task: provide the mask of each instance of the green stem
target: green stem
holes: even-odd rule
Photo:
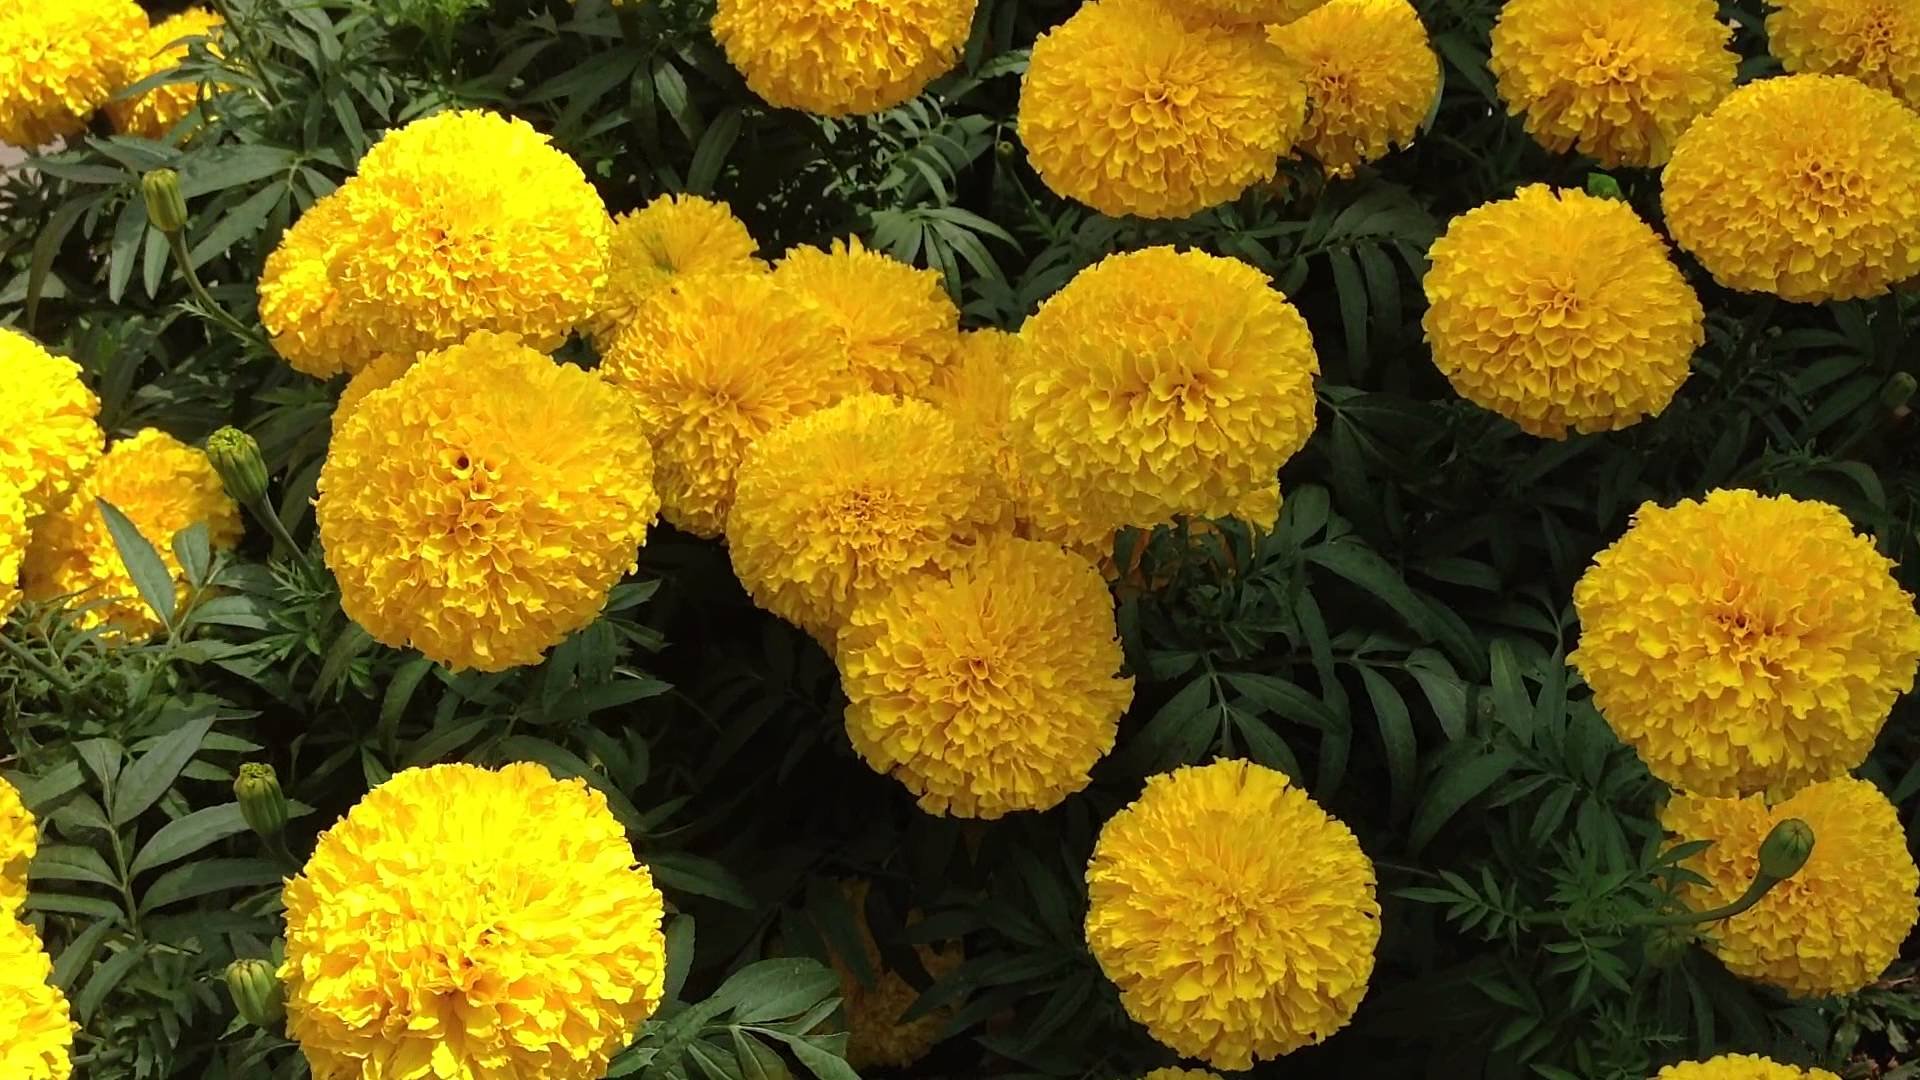
[[[191,259],[184,232],[178,231],[167,234],[169,245],[175,260],[179,265],[192,293],[198,302],[209,311],[212,318],[223,327],[258,346],[266,347],[267,343],[253,330],[240,322],[215,301],[199,277]]]
[[[1756,875],[1744,894],[1734,901],[1721,907],[1701,912],[1686,911],[1662,916],[1653,916],[1637,920],[1636,926],[1670,926],[1719,921],[1740,915],[1755,906],[1773,886],[1783,879],[1761,873]]]
[[[267,498],[263,496],[248,508],[266,527],[274,541],[277,555],[282,549],[291,557],[299,557],[301,550],[285,526],[284,523]]]
[[[65,695],[73,695],[76,691],[76,686],[62,673],[57,671],[30,653],[21,645],[13,641],[3,633],[0,633],[0,647],[15,659],[54,686]]]
[[[264,64],[252,36],[241,22],[235,19],[226,0],[211,0],[213,6],[224,22],[232,31],[248,64],[252,67],[270,105],[277,106],[283,105],[283,100]]]

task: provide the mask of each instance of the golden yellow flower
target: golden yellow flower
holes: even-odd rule
[[[1267,25],[1286,24],[1302,17],[1325,4],[1330,0],[1174,0],[1172,5],[1197,21],[1216,23],[1222,25]]]
[[[1763,80],[1741,88],[1688,132],[1663,174],[1663,203],[1670,232],[1724,286],[1810,303],[1871,297],[1920,272],[1920,118],[1891,95],[1842,76],[1796,75]]]
[[[1704,309],[1659,235],[1624,202],[1531,184],[1509,199],[1487,204],[1454,219],[1430,252],[1431,267],[1423,282],[1429,306],[1423,322],[1436,365],[1463,397],[1514,421],[1528,433],[1547,438],[1620,429],[1664,411],[1689,373],[1692,354],[1705,342]]]
[[[902,782],[928,813],[992,820],[1014,811],[1048,809],[1087,785],[1093,765],[1113,747],[1118,720],[1132,700],[1132,680],[1118,675],[1123,663],[1110,594],[1097,568],[1052,543],[1008,537],[987,539],[945,573],[916,573],[857,607],[838,641],[839,669],[849,704],[844,718],[853,747],[871,767]]]
[[[0,143],[30,150],[84,132],[89,116],[130,81],[129,69],[148,28],[147,15],[133,0],[59,0],[43,4],[24,0],[5,0],[0,3]]]
[[[162,630],[162,624],[142,600],[95,500],[105,500],[124,514],[158,554],[174,582],[176,604],[185,603],[188,586],[171,542],[176,533],[194,524],[205,522],[213,549],[228,550],[240,542],[244,529],[238,506],[226,494],[219,477],[204,453],[157,429],[146,429],[111,446],[73,500],[39,521],[24,561],[25,594],[38,601],[73,594],[75,605],[89,605],[78,620],[83,628],[105,624],[128,639],[143,640]]]
[[[879,113],[917,96],[935,79],[954,68],[970,32],[977,0],[841,0],[827,5],[815,0],[719,0],[710,29],[753,92],[772,105],[832,116]]]
[[[1625,535],[1595,559],[1574,590],[1574,603],[1582,626],[1579,648],[1568,658],[1594,690],[1594,702],[1621,739],[1635,747],[1655,775],[1680,790],[1720,796],[1792,788],[1846,772],[1866,758],[1897,697],[1911,688],[1920,654],[1920,617],[1891,574],[1892,564],[1831,505],[1724,489],[1668,508],[1643,504]]]
[[[1105,823],[1086,874],[1090,897],[1085,929],[1089,947],[1107,977],[1118,986],[1125,1011],[1156,1039],[1181,1054],[1220,1069],[1238,1070],[1322,1041],[1348,1023],[1366,991],[1380,930],[1373,866],[1350,831],[1291,784],[1283,773],[1244,761],[1224,760],[1150,777],[1141,798]]]
[[[1357,165],[1382,158],[1395,147],[1409,145],[1430,113],[1440,90],[1440,67],[1418,14],[1407,0],[1332,0],[1289,24],[1268,28],[1268,39],[1281,50],[1307,86],[1308,116],[1300,147],[1334,174],[1350,175]]]
[[[1875,88],[1891,92],[1912,107],[1920,108],[1920,9],[1908,0],[1769,0],[1776,9],[1765,20],[1770,49],[1789,71],[1850,76]]]
[[[24,804],[18,791],[4,779],[0,777],[0,921],[18,914],[25,900],[27,892],[28,867],[38,848],[36,820]]]
[[[1022,470],[1011,424],[1011,404],[1020,338],[1000,329],[983,329],[963,334],[952,361],[936,371],[924,397],[948,415],[963,438],[974,440],[987,452],[1011,517],[1025,530],[1038,505],[1047,499],[1045,493]]]
[[[971,542],[1004,513],[984,448],[961,435],[946,415],[927,403],[859,393],[785,425],[751,445],[738,472],[735,503],[728,520],[728,540],[735,573],[757,604],[831,644],[856,605],[913,571],[955,565]]]
[[[67,358],[54,356],[27,336],[0,326],[0,486],[10,486],[20,493],[30,519],[66,503],[100,459],[105,438],[95,419],[100,406],[94,393],[82,382],[80,367]]]
[[[4,623],[21,598],[19,583],[23,558],[30,542],[31,532],[25,503],[17,489],[5,480],[0,480],[0,624]]]
[[[1782,988],[1795,996],[1823,997],[1856,992],[1873,982],[1895,958],[1919,916],[1914,895],[1920,879],[1895,807],[1879,789],[1865,780],[1843,778],[1816,783],[1772,807],[1761,794],[1729,799],[1677,794],[1662,811],[1662,825],[1676,841],[1711,840],[1714,845],[1682,864],[1710,883],[1687,888],[1681,895],[1695,910],[1710,910],[1733,902],[1745,892],[1759,867],[1758,851],[1768,832],[1780,821],[1796,817],[1811,826],[1815,840],[1809,860],[1798,873],[1776,885],[1750,910],[1706,927],[1711,950],[1733,974]]]
[[[1192,24],[1152,0],[1090,0],[1036,42],[1022,86],[1016,124],[1032,165],[1051,190],[1113,216],[1180,218],[1235,199],[1251,186],[1274,178],[1280,158],[1291,150],[1305,128],[1306,90],[1281,53],[1255,28],[1240,30]]]
[[[105,107],[117,131],[157,140],[163,137],[199,104],[203,93],[210,95],[221,89],[187,81],[155,87],[132,98],[109,101]],[[160,22],[148,31],[138,46],[125,80],[128,85],[178,67],[190,50],[185,38],[209,37],[209,49],[218,43],[218,30],[225,23],[217,13],[199,8],[190,8]]]
[[[414,649],[449,668],[495,671],[538,662],[547,650],[597,617],[612,586],[631,569],[658,507],[647,438],[629,396],[579,368],[558,364],[512,335],[476,333],[466,343],[422,356],[395,382],[366,396],[336,430],[319,482],[317,520],[326,560],[339,582],[343,610],[379,642]]]
[[[1493,31],[1490,69],[1497,78],[1500,95],[1512,114],[1524,116],[1526,129],[1539,143],[1556,152],[1575,150],[1598,159],[1604,166],[1657,166],[1667,161],[1681,135],[1732,90],[1739,58],[1726,47],[1733,31],[1718,16],[1715,0],[1507,0]]]
[[[834,242],[830,252],[806,245],[787,252],[773,272],[778,286],[818,306],[831,319],[844,338],[851,368],[868,388],[878,393],[919,395],[926,391],[935,373],[949,363],[959,343],[959,314],[937,271],[916,268],[864,247],[858,237]]]
[[[870,885],[864,880],[843,883],[847,902],[858,919],[870,981],[863,981],[846,960],[837,954],[829,956],[841,985],[841,1008],[848,1036],[844,1059],[856,1069],[907,1068],[927,1056],[954,1010],[948,1005],[911,1020],[901,1019],[919,999],[922,992],[886,964],[864,916]],[[936,947],[918,943],[913,947],[922,967],[930,978],[938,979],[950,973],[965,959],[958,943]],[[909,915],[909,925],[918,920]]]
[[[395,382],[411,368],[417,357],[410,353],[384,353],[377,356],[366,365],[352,375],[343,388],[330,419],[332,429],[337,432],[347,419],[370,394]]]
[[[654,445],[655,479],[666,520],[701,537],[717,537],[724,531],[734,498],[735,476],[750,444],[785,423],[833,403],[860,385],[849,369],[845,340],[822,310],[779,286],[772,275],[707,274],[685,279],[654,296],[609,345],[600,372],[606,379],[632,393],[643,428]]]
[[[1165,1067],[1148,1071],[1141,1080],[1223,1080],[1219,1075],[1210,1071],[1177,1067]]]
[[[457,344],[477,330],[518,334],[538,349],[551,350],[592,314],[606,281],[611,220],[578,166],[523,121],[480,111],[445,112],[413,122],[383,138],[360,163],[358,175],[307,210],[266,261],[259,287],[261,320],[281,355],[298,370],[323,378],[356,371],[384,352],[418,353]]]
[[[557,780],[538,764],[512,764],[498,770],[455,764],[404,770],[374,789],[320,838],[302,873],[285,884],[286,956],[279,973],[286,985],[289,1034],[300,1043],[317,1080],[381,1077],[512,1077],[516,1080],[587,1080],[605,1075],[610,1057],[624,1048],[658,1006],[664,990],[663,899],[601,794],[578,779]]]
[[[1777,1063],[1769,1059],[1749,1054],[1723,1054],[1704,1061],[1691,1061],[1668,1066],[1660,1070],[1652,1080],[1841,1080],[1837,1075],[1820,1068],[1805,1069]]]
[[[77,1026],[71,1021],[68,1001],[62,991],[52,984],[53,965],[33,928],[8,915],[0,915],[0,1075],[12,1080],[67,1080],[71,1075],[71,1046]]]
[[[656,291],[689,275],[713,273],[750,273],[764,271],[767,266],[756,257],[757,243],[727,205],[692,195],[661,195],[641,209],[617,217],[611,233],[608,278],[589,328],[596,347],[604,353],[618,330],[634,320],[643,305]]]

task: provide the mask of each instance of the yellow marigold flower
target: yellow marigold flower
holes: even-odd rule
[[[289,1035],[299,1042],[318,1080],[370,1077],[513,1077],[517,1080],[586,1080],[604,1075],[611,1056],[624,1048],[659,1004],[664,990],[663,899],[601,794],[578,779],[557,780],[538,764],[512,764],[498,770],[455,764],[404,770],[373,790],[320,838],[302,873],[285,884],[286,956],[279,973],[285,984]]]
[[[970,32],[978,0],[843,0],[829,5],[813,0],[719,0],[710,29],[753,92],[772,105],[831,116],[878,113],[911,99],[956,65]]]
[[[1624,202],[1533,184],[1507,200],[1490,203],[1455,218],[1430,251],[1431,268],[1423,281],[1429,306],[1423,322],[1435,363],[1462,396],[1517,423],[1530,434],[1559,440],[1571,429],[1586,433],[1623,429],[1665,409],[1689,373],[1692,354],[1705,342],[1704,310],[1658,234]]]
[[[612,586],[631,569],[658,507],[647,440],[629,397],[585,370],[556,363],[511,335],[476,333],[466,343],[423,356],[395,382],[366,396],[337,429],[319,479],[317,520],[327,562],[339,581],[343,610],[379,642],[414,649],[449,668],[495,671],[538,662],[546,650],[597,617]]]
[[[691,195],[661,195],[641,209],[617,217],[611,233],[608,278],[589,328],[597,349],[605,352],[618,329],[633,321],[648,298],[665,286],[688,275],[712,273],[752,273],[767,269],[755,255],[758,246],[746,228],[726,204]]]
[[[1273,25],[1290,23],[1326,4],[1330,0],[1174,0],[1179,8],[1196,20],[1224,25]]]
[[[4,622],[21,598],[19,585],[22,563],[31,535],[26,505],[19,491],[8,482],[0,479],[0,624]],[[5,847],[0,841],[0,851]]]
[[[1011,424],[1011,404],[1020,338],[1000,329],[983,329],[963,334],[952,362],[937,370],[924,396],[949,416],[963,438],[976,441],[988,454],[1009,514],[1023,529],[1028,526],[1037,506],[1046,501],[1047,495],[1022,470]]]
[[[219,15],[206,9],[190,8],[165,20],[148,31],[139,45],[126,78],[127,85],[178,67],[190,51],[185,39],[207,36],[217,43],[217,31],[225,23]],[[161,139],[200,102],[204,88],[198,83],[184,82],[158,86],[130,99],[110,100],[105,107],[117,131],[153,139]],[[220,88],[207,87],[205,94],[217,93]]]
[[[749,445],[785,423],[826,406],[859,387],[849,368],[844,338],[822,310],[778,285],[773,276],[709,274],[687,279],[653,297],[611,343],[599,371],[606,379],[632,393],[643,428],[652,442],[663,515],[673,525],[700,536],[717,537],[724,531],[733,502],[735,478]]]
[[[1241,1070],[1323,1040],[1347,1024],[1367,989],[1380,929],[1373,866],[1348,828],[1325,812],[1281,773],[1246,761],[1224,760],[1150,777],[1141,798],[1105,823],[1088,869],[1089,907],[1085,926],[1089,947],[1107,977],[1118,986],[1124,1009],[1156,1039],[1181,1054],[1220,1069]]]
[[[382,353],[352,375],[343,389],[330,419],[332,429],[337,432],[352,413],[370,394],[395,382],[411,368],[417,357],[409,353]]]
[[[796,247],[782,258],[772,274],[778,285],[815,304],[829,316],[845,339],[850,365],[868,388],[880,393],[917,395],[925,392],[935,372],[950,362],[959,340],[959,314],[937,270],[915,268],[864,246],[858,237],[834,242],[830,252],[809,246]]]
[[[194,524],[205,522],[213,549],[228,550],[240,542],[244,529],[239,511],[204,452],[154,428],[112,445],[75,498],[39,522],[24,561],[25,593],[38,601],[75,593],[75,604],[92,605],[80,617],[82,627],[106,624],[129,639],[147,639],[163,627],[142,600],[95,500],[105,500],[123,513],[158,554],[175,584],[176,603],[185,603],[188,585],[171,543],[174,535]]]
[[[1305,128],[1306,89],[1281,55],[1256,29],[1238,30],[1191,24],[1152,0],[1088,0],[1069,18],[1040,37],[1033,49],[1020,96],[1017,125],[1031,163],[1050,189],[1114,217],[1181,218],[1237,198],[1251,186],[1274,178],[1280,158],[1291,150]]]
[[[29,864],[37,851],[37,830],[34,816],[24,804],[18,791],[4,779],[0,777],[0,921],[19,913],[26,896]]]
[[[67,998],[52,982],[53,964],[32,927],[10,916],[0,915],[0,1075],[12,1080],[67,1080],[71,1075],[71,1046],[77,1025],[72,1022]]]
[[[1148,1071],[1141,1080],[1223,1080],[1219,1075],[1210,1071],[1177,1067],[1165,1067]]]
[[[920,998],[921,991],[886,964],[863,914],[870,887],[868,881],[845,882],[846,900],[858,919],[870,981],[863,981],[846,960],[837,954],[829,956],[841,985],[841,1008],[848,1036],[845,1058],[855,1069],[906,1068],[925,1058],[953,1013],[952,1006],[938,1008],[912,1020],[901,1019]],[[932,979],[942,978],[960,965],[965,957],[957,943],[934,947],[919,943],[913,947],[923,969]]]
[[[1350,175],[1357,165],[1382,158],[1395,147],[1410,144],[1430,113],[1440,89],[1440,67],[1418,14],[1407,0],[1333,0],[1289,24],[1268,28],[1268,39],[1278,47],[1306,84],[1309,111],[1301,148],[1335,174]]]
[[[1679,138],[1696,119],[1714,107],[1733,87],[1739,58],[1726,47],[1733,31],[1718,18],[1715,0],[1507,0],[1493,31],[1490,69],[1497,78],[1500,95],[1513,115],[1523,115],[1527,132],[1556,153],[1576,149],[1610,167],[1663,165]]]
[[[1123,663],[1110,596],[1098,569],[1053,543],[1007,537],[987,540],[945,574],[915,574],[855,609],[838,642],[839,669],[849,704],[844,718],[853,747],[873,769],[901,781],[928,813],[993,820],[1013,811],[1049,809],[1087,785],[1093,765],[1112,748],[1119,718],[1132,700],[1132,679],[1117,675]]]
[[[285,235],[266,263],[259,286],[261,319],[281,355],[297,369],[320,378],[355,372],[384,352],[418,353],[455,345],[477,330],[519,334],[537,349],[551,350],[592,313],[606,281],[611,220],[578,166],[524,122],[484,111],[440,113],[406,125],[381,140],[360,163],[358,175],[309,209]]]
[[[1662,811],[1662,825],[1677,841],[1712,840],[1712,846],[1683,865],[1708,880],[1708,886],[1690,886],[1682,896],[1695,910],[1710,910],[1733,902],[1745,892],[1759,866],[1758,851],[1768,832],[1780,821],[1796,817],[1810,825],[1815,838],[1810,858],[1798,873],[1776,885],[1749,911],[1709,926],[1710,948],[1732,973],[1781,988],[1797,996],[1821,997],[1852,993],[1869,985],[1892,963],[1919,916],[1915,896],[1920,879],[1895,807],[1880,790],[1867,781],[1845,777],[1813,784],[1772,807],[1761,794],[1730,798],[1677,794]]]
[[[30,150],[83,131],[91,114],[130,81],[128,69],[148,28],[147,14],[132,0],[59,0],[49,3],[8,0],[0,5],[0,143]]]
[[[1663,174],[1663,205],[1675,243],[1696,256],[1718,282],[1733,289],[1772,293],[1790,301],[1814,303],[1876,296],[1920,271],[1920,117],[1886,93],[1841,76],[1797,75],[1763,80],[1743,87],[1688,132]]]
[[[0,326],[0,486],[10,486],[20,493],[30,519],[64,504],[90,473],[102,455],[104,436],[95,419],[99,409],[98,399],[82,381],[80,367],[71,360],[53,355],[26,336]]]
[[[1766,1058],[1747,1054],[1723,1054],[1704,1061],[1692,1061],[1664,1067],[1652,1080],[1841,1080],[1835,1074],[1819,1068],[1802,1069],[1798,1067],[1780,1064]]]
[[[757,604],[831,644],[856,605],[913,571],[955,565],[971,542],[1004,513],[983,447],[961,435],[944,413],[927,403],[859,393],[787,424],[751,445],[738,472],[735,503],[728,519],[728,540],[735,573]]]
[[[1898,696],[1911,688],[1920,654],[1920,617],[1891,574],[1892,564],[1831,505],[1724,489],[1665,509],[1649,502],[1638,509],[1626,534],[1598,556],[1575,588],[1574,601],[1582,628],[1579,648],[1568,658],[1594,690],[1594,702],[1622,740],[1634,746],[1654,774],[1677,789],[1718,796],[1792,788],[1846,772],[1864,761]]]
[[[1770,0],[1777,9],[1768,15],[1766,25],[1770,49],[1789,71],[1850,76],[1873,87],[1893,93],[1908,104],[1920,109],[1920,10],[1908,0]]]

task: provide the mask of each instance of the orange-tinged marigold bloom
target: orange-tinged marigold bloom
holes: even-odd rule
[[[31,150],[84,131],[91,114],[132,81],[130,68],[136,61],[149,24],[145,12],[132,0],[0,0],[0,143]]]
[[[1875,88],[1891,92],[1909,105],[1920,109],[1920,9],[1909,0],[1769,0],[1774,8],[1765,21],[1770,49],[1789,72],[1851,76]]]
[[[205,87],[191,81],[160,85],[129,99],[109,101],[105,108],[118,131],[155,140],[162,138],[198,105],[202,96],[219,92],[219,87]],[[144,35],[125,79],[129,85],[177,67],[189,52],[188,38],[209,38],[209,49],[218,41],[218,31],[225,23],[218,14],[202,8],[190,8],[162,21]]]
[[[617,217],[611,233],[608,278],[589,328],[596,347],[604,353],[619,330],[633,321],[647,301],[661,289],[688,276],[712,273],[734,274],[764,272],[767,266],[756,257],[757,245],[747,229],[726,204],[691,195],[661,195],[641,209]]]
[[[753,91],[770,104],[830,116],[878,113],[911,99],[956,65],[970,32],[977,0],[759,0],[719,0],[712,22],[712,33]]]
[[[71,1021],[68,999],[54,983],[52,962],[32,927],[9,915],[0,914],[0,1075],[12,1080],[67,1080],[72,1075],[71,1048],[77,1025]]]
[[[850,366],[866,387],[880,394],[924,394],[936,372],[948,364],[959,345],[959,314],[938,271],[915,268],[882,253],[866,249],[858,237],[834,241],[830,251],[810,246],[797,247],[782,257],[773,274],[776,285],[818,306],[833,322],[845,340]]]
[[[0,326],[0,486],[10,486],[20,494],[30,519],[65,504],[98,462],[103,451],[104,436],[96,421],[99,401],[82,380],[79,366],[67,358],[55,356],[25,335]]]
[[[37,828],[34,816],[24,804],[18,791],[4,779],[0,777],[0,919],[11,918],[19,913],[27,894],[28,867],[38,849]]]
[[[1269,40],[1281,51],[1305,84],[1308,102],[1307,124],[1300,147],[1336,175],[1350,175],[1356,166],[1386,156],[1394,147],[1409,145],[1432,109],[1440,89],[1440,66],[1419,16],[1408,0],[1331,0],[1295,21],[1268,29]]]
[[[1835,1074],[1819,1068],[1802,1069],[1795,1066],[1781,1064],[1766,1058],[1747,1054],[1724,1054],[1702,1061],[1690,1061],[1668,1066],[1660,1070],[1652,1080],[1841,1080]]]
[[[952,1006],[939,1007],[911,1020],[902,1019],[922,995],[920,990],[887,965],[864,914],[871,883],[851,880],[843,885],[846,901],[858,920],[868,978],[864,981],[847,959],[834,952],[828,959],[840,980],[842,1013],[848,1037],[845,1058],[855,1069],[908,1068],[930,1053],[954,1011]],[[957,943],[940,945],[916,944],[913,950],[929,978],[938,979],[950,973],[965,960],[961,947]],[[909,925],[918,920],[910,912]]]

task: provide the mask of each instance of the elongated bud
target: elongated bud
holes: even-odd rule
[[[1625,196],[1617,180],[1609,174],[1598,172],[1593,172],[1588,175],[1586,186],[1587,193],[1594,197],[1619,201],[1623,201]]]
[[[142,187],[150,221],[157,228],[170,235],[180,232],[187,224],[188,214],[177,171],[162,167],[148,172],[142,178]]]
[[[1815,843],[1815,835],[1810,825],[1801,819],[1788,819],[1775,825],[1763,842],[1759,855],[1759,876],[1780,880],[1791,878],[1803,868],[1812,853]]]
[[[1896,410],[1906,405],[1913,396],[1917,388],[1916,378],[1912,373],[1898,372],[1892,376],[1881,392],[1881,403],[1890,410]]]
[[[243,506],[255,507],[260,505],[267,492],[268,474],[256,440],[252,436],[228,425],[212,433],[206,442],[206,452],[228,495]]]
[[[272,765],[260,763],[248,763],[241,766],[233,788],[240,806],[242,817],[255,833],[264,838],[276,837],[284,828],[288,819],[288,803]]]
[[[284,990],[272,964],[265,959],[246,958],[235,961],[226,968],[225,978],[237,1012],[247,1022],[263,1029],[276,1030],[284,1016]]]

